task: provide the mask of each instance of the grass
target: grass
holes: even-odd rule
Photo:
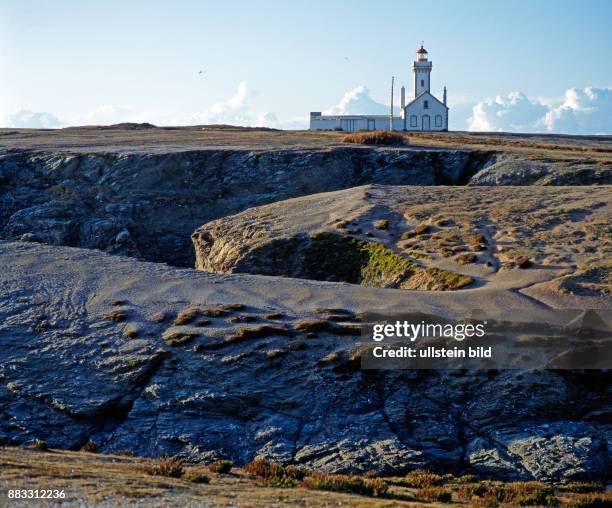
[[[475,498],[479,498],[487,504],[504,503],[509,503],[521,506],[556,506],[560,504],[559,500],[555,495],[555,490],[552,486],[539,482],[534,481],[530,482],[521,482],[505,483],[488,481],[485,481],[474,484],[470,484],[464,485],[459,488],[457,493],[458,497],[467,501],[471,501]]]
[[[95,442],[91,440],[88,440],[81,448],[81,450],[86,452],[93,453],[97,453],[99,448],[99,445]]]
[[[178,331],[168,331],[163,336],[165,343],[172,347],[180,346],[186,344],[190,342],[200,334],[194,333]]]
[[[417,496],[420,499],[432,502],[449,503],[452,501],[452,492],[446,488],[436,487],[426,487],[428,488],[423,488],[418,491]]]
[[[379,478],[367,478],[356,476],[320,473],[313,473],[305,478],[303,482],[303,486],[309,489],[342,492],[372,497],[380,497],[386,494],[389,488],[388,484]]]
[[[242,468],[233,467],[230,474],[223,474],[209,477],[207,470],[197,466],[186,466],[180,477],[151,474],[142,466],[156,466],[160,461],[128,456],[125,451],[111,455],[56,450],[48,451],[0,446],[0,483],[15,489],[34,489],[44,484],[47,489],[66,489],[67,502],[96,506],[103,503],[109,506],[123,506],[137,499],[138,505],[179,506],[195,505],[268,507],[285,505],[312,508],[323,506],[349,506],[353,508],[376,508],[430,506],[440,505],[443,501],[428,501],[429,494],[419,492],[419,488],[405,487],[397,482],[406,478],[379,478],[374,475],[357,476],[325,474],[290,465],[286,466],[266,460],[256,460]],[[508,482],[478,481],[473,476],[455,477],[419,470],[407,474],[411,482],[417,481],[424,486],[420,488],[451,492],[453,504],[464,506],[519,506],[540,501],[543,506],[559,503],[562,507],[583,508],[612,507],[612,493],[600,491],[604,487],[599,483],[585,482],[554,486],[536,482]],[[154,472],[168,471],[166,466]]]
[[[360,132],[348,134],[341,139],[343,143],[371,145],[400,146],[407,144],[408,138],[404,135],[388,131],[369,131],[367,132]]]
[[[259,326],[239,328],[235,333],[226,338],[224,342],[229,343],[235,343],[253,339],[270,337],[271,336],[281,336],[292,337],[294,333],[290,330],[279,326],[265,325],[259,325]]]
[[[477,260],[477,256],[473,253],[466,253],[458,256],[455,259],[456,262],[462,265],[472,264],[476,262]]]
[[[110,311],[103,314],[102,315],[103,318],[109,320],[113,322],[122,322],[126,320],[128,316],[127,312],[125,310],[119,309],[115,309]]]
[[[431,231],[431,227],[426,224],[422,224],[415,226],[412,230],[402,233],[401,238],[403,240],[409,239],[425,234],[429,234]]]
[[[221,459],[216,461],[212,463],[208,466],[211,471],[221,474],[225,474],[229,473],[234,465],[234,462],[230,460],[225,460]]]
[[[183,459],[172,457],[162,457],[158,459],[150,461],[149,463],[143,466],[144,472],[150,475],[157,476],[161,476],[173,478],[179,478],[183,476],[185,472],[184,461]]]
[[[32,446],[35,449],[43,451],[48,451],[49,447],[46,441],[40,439],[36,439]]]
[[[192,483],[201,484],[206,484],[210,483],[210,477],[203,473],[199,471],[195,470],[189,470],[183,475],[184,479]]]

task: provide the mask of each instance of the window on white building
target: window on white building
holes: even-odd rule
[[[442,116],[440,115],[436,115],[435,118],[435,126],[438,127],[442,127]]]
[[[424,103],[424,109],[429,109],[429,105],[428,100],[425,100]]]
[[[415,115],[411,115],[410,120],[410,126],[413,127],[417,127],[417,116]]]

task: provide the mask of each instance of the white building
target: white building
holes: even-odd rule
[[[443,100],[441,101],[431,94],[430,79],[432,64],[428,59],[428,52],[421,46],[416,53],[417,58],[413,65],[414,83],[414,98],[409,102],[405,103],[405,87],[401,86],[401,99],[400,116],[386,115],[324,115],[320,112],[310,112],[310,130],[340,130],[345,131],[378,130],[431,131],[448,131],[448,112],[446,87],[444,87]]]

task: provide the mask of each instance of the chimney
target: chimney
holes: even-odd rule
[[[405,106],[405,88],[403,85],[401,88],[401,108],[403,109]]]
[[[444,86],[443,97],[443,103],[446,107],[447,103],[447,91],[446,86]]]

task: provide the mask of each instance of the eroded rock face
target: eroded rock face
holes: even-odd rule
[[[214,149],[172,152],[83,153],[8,151],[0,152],[0,235],[6,239],[18,239],[29,233],[45,243],[100,249],[183,266],[193,266],[194,256],[189,237],[195,228],[208,221],[259,205],[289,198],[372,183],[395,185],[516,185],[539,184],[552,185],[610,183],[610,171],[606,165],[587,164],[577,169],[571,164],[560,161],[541,163],[521,160],[513,156],[466,150],[404,150],[343,147],[324,149],[291,149],[262,151]],[[125,230],[129,233],[134,245],[117,247],[116,237]]]
[[[259,456],[329,471],[399,473],[418,467],[457,472],[473,472],[490,478],[558,480],[606,478],[610,470],[610,376],[601,372],[362,371],[353,357],[359,341],[352,333],[339,335],[324,330],[311,337],[295,323],[302,319],[324,319],[328,313],[296,303],[307,293],[310,299],[329,298],[337,286],[309,281],[270,279],[264,289],[259,278],[240,274],[229,277],[175,269],[91,251],[33,244],[0,242],[0,303],[0,439],[16,446],[43,439],[52,447],[77,448],[91,438],[104,453],[125,450],[148,456],[177,454],[195,462],[228,457],[240,464]],[[169,344],[170,332],[180,332],[189,339]],[[359,287],[359,291],[386,291]],[[333,326],[351,326],[350,320]],[[352,310],[343,313],[354,321]]]

